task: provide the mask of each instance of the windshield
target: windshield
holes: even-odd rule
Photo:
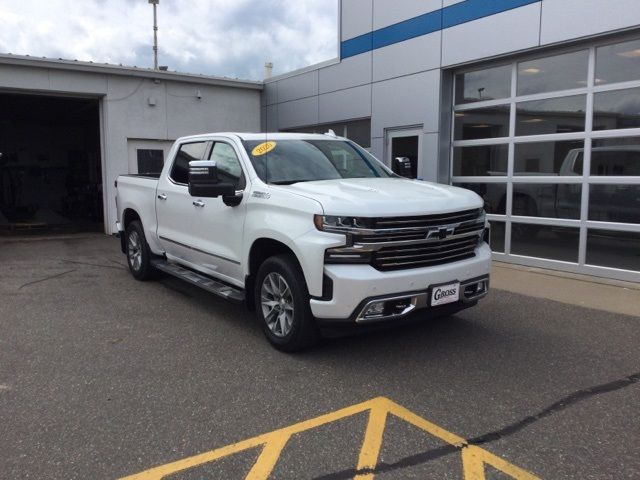
[[[262,181],[273,184],[291,184],[299,182],[348,178],[387,178],[395,175],[391,173],[369,154],[350,142],[334,140],[306,140],[290,139],[286,140],[263,141],[259,140],[243,142],[255,170]]]

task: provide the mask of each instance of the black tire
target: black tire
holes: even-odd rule
[[[319,331],[311,311],[309,302],[310,298],[304,276],[298,263],[293,255],[282,254],[268,258],[260,267],[257,274],[254,291],[254,297],[256,308],[256,315],[268,340],[276,349],[286,352],[298,351],[316,344],[320,337]],[[282,278],[291,293],[289,302],[286,302],[286,293],[284,297],[285,304],[293,304],[292,319],[289,324],[289,331],[277,333],[278,327],[270,327],[270,323],[265,316],[262,299],[264,282],[268,282],[265,293],[270,300],[269,287],[272,278]],[[281,319],[278,313],[275,324]],[[280,308],[282,313],[283,309],[281,302]]]
[[[128,266],[131,273],[136,280],[145,281],[155,278],[157,272],[151,264],[152,254],[145,237],[142,225],[137,219],[128,225],[125,232],[125,246]]]

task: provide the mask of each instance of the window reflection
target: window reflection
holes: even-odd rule
[[[582,186],[578,184],[525,184],[517,183],[513,185],[513,194],[512,215],[517,216],[526,216],[555,218],[580,219],[580,210]]]
[[[581,95],[517,103],[516,120],[516,136],[558,133],[577,132],[585,131],[585,117],[586,95]]]
[[[625,81],[640,80],[640,40],[633,41],[599,47],[596,51],[596,75],[595,84],[598,85]]]
[[[511,251],[512,254],[565,261],[578,263],[579,229],[575,228],[535,225],[519,223],[512,223]]]
[[[640,242],[640,233],[589,229],[587,237],[587,246],[586,263],[592,265],[631,270],[640,270],[640,255],[638,249]]]
[[[455,186],[471,190],[478,194],[485,201],[485,209],[487,213],[493,214],[506,215],[506,196],[507,188],[506,183],[456,183]]]
[[[466,147],[458,147],[454,149],[453,172],[454,176],[507,176],[508,149],[508,145],[490,145],[488,146]]]
[[[456,84],[455,103],[460,104],[510,97],[511,83],[511,65],[506,65],[477,71],[458,74],[455,80]]]
[[[585,87],[587,83],[588,71],[588,50],[574,52],[518,63],[518,74],[517,95],[523,95]]]
[[[596,93],[594,96],[594,130],[602,130],[632,128],[636,128],[640,127],[640,88],[627,89],[607,92]]]
[[[570,141],[544,142],[528,143],[519,143],[515,145],[514,162],[514,175],[540,174],[545,175],[577,176],[582,175],[583,166],[584,140],[572,140]]]
[[[500,106],[470,110],[462,112],[455,112],[455,124],[454,128],[455,136],[455,140],[467,140],[489,138],[505,137],[509,135],[509,129],[510,105],[502,105]]]
[[[497,252],[503,253],[505,250],[505,232],[506,230],[504,222],[495,221],[491,221],[490,224],[491,231],[490,236],[490,246],[492,251]]]
[[[594,140],[593,145],[591,159],[591,175],[602,176],[640,176],[640,137],[626,137],[624,138],[615,138]]]
[[[640,223],[640,185],[618,184],[605,184],[607,185],[590,184],[589,203],[589,220],[626,223]]]

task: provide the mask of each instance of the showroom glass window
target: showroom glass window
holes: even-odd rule
[[[638,281],[640,277],[640,152],[640,37],[588,44],[565,50],[552,50],[507,62],[476,66],[455,73],[451,155],[452,184],[476,191],[484,200],[492,228],[491,247],[498,259]]]

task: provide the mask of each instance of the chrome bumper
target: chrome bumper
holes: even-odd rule
[[[358,312],[355,319],[356,323],[366,323],[391,320],[402,318],[417,310],[422,309],[430,308],[429,302],[432,290],[434,286],[430,286],[426,291],[392,295],[369,299]],[[462,303],[462,304],[474,302],[486,296],[489,288],[489,275],[481,277],[467,280],[460,283],[460,300],[456,303]],[[393,313],[374,315],[365,315],[371,305],[382,302],[390,302],[392,307]]]

